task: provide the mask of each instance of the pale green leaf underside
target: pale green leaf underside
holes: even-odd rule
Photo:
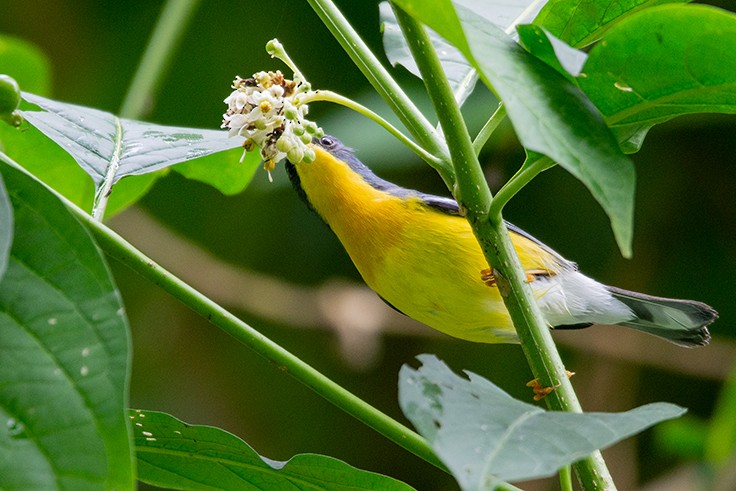
[[[462,105],[474,88],[478,77],[476,70],[459,50],[430,28],[429,35],[454,94],[457,102]],[[461,5],[474,11],[490,22],[502,29],[508,29],[515,24],[530,22],[547,0],[507,0],[499,1],[477,0],[455,0],[456,4]],[[417,77],[421,77],[417,66],[405,41],[392,10],[387,1],[379,4],[379,14],[383,35],[384,49],[389,60],[394,66],[400,64]]]
[[[15,234],[7,271],[0,285],[0,447],[7,458],[0,458],[0,489],[60,489],[69,490],[102,489],[132,489],[134,477],[125,414],[129,353],[128,331],[121,301],[100,253],[86,231],[59,201],[36,181],[3,163],[0,168],[14,208]]]
[[[484,378],[469,372],[466,378],[456,375],[442,362],[432,355],[420,355],[422,366],[417,370],[405,365],[400,372],[399,393],[401,409],[422,435],[428,439],[436,453],[449,468],[464,490],[493,489],[487,485],[489,476],[508,481],[528,480],[552,475],[565,465],[581,459],[595,450],[607,447],[658,422],[684,414],[684,409],[668,403],[649,404],[623,413],[571,413],[546,411],[539,407],[516,400]]]
[[[302,489],[332,491],[353,491],[366,490],[409,491],[413,488],[389,477],[357,469],[339,460],[329,457],[311,454],[298,455],[285,462],[274,461],[261,456],[239,438],[219,428],[189,425],[165,413],[139,410],[130,410],[130,418],[133,424],[135,445],[138,462],[138,476],[141,481],[166,488],[193,490],[230,490],[235,491],[283,489]]]
[[[457,102],[462,105],[474,88],[478,78],[475,70],[460,52],[436,33],[430,30],[429,35],[440,59],[443,68]],[[421,75],[402,33],[391,8],[387,2],[383,2],[379,5],[380,19],[382,28],[384,48],[386,55],[393,66],[402,65],[412,74],[421,78]]]
[[[98,188],[108,181],[113,184],[125,176],[147,174],[186,161],[240,146],[238,139],[229,139],[225,131],[209,130],[164,126],[124,119],[99,110],[55,101],[24,92],[23,98],[47,111],[24,111],[23,115],[31,123],[68,152],[91,177]]]

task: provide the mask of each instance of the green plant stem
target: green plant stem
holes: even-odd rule
[[[408,451],[445,472],[449,472],[444,464],[439,460],[423,437],[372,406],[333,381],[220,306],[150,259],[105,225],[93,219],[90,215],[49,186],[38,180],[22,166],[0,151],[0,160],[35,179],[51,193],[55,195],[88,229],[104,252],[164,290],[213,324],[262,356],[331,403]],[[522,491],[512,484],[500,481],[495,488],[502,491]]]
[[[456,179],[451,190],[459,203],[466,208],[468,217],[471,223],[482,219],[487,213],[492,197],[487,185],[476,186],[476,182],[485,181],[479,162],[459,107],[456,102],[451,87],[443,75],[444,71],[433,47],[430,39],[423,26],[399,8],[392,4],[395,16],[419,68],[435,110],[439,117],[441,127],[447,141],[455,173]],[[462,161],[467,165],[457,165]]]
[[[443,73],[439,59],[423,26],[399,8],[394,7],[395,14],[419,69],[447,139],[457,178],[455,196],[467,212],[467,218],[496,277],[497,285],[516,329],[524,352],[533,373],[541,385],[556,388],[545,400],[550,409],[574,412],[583,412],[570,382],[547,325],[530,288],[501,214],[489,215],[492,197],[462,117],[446,78],[435,74]],[[616,489],[612,479],[599,451],[575,464],[576,474],[586,490]]]
[[[105,225],[95,220],[91,216],[53,189],[39,181],[47,189],[63,202],[67,207],[89,230],[105,253],[132,269],[179,300],[188,307],[262,356],[277,365],[279,369],[289,374],[330,402],[417,456],[445,471],[446,467],[442,464],[422,437],[345,389],[310,366],[193,288],[146,256]],[[0,151],[0,160],[32,177],[30,173],[8,156]]]
[[[535,177],[542,172],[556,165],[550,158],[542,155],[533,154],[532,159],[525,162],[516,174],[509,179],[506,183],[496,194],[493,199],[489,212],[489,216],[493,217],[497,220],[502,220],[502,211],[504,207],[514,195],[515,195]]]
[[[571,468],[568,464],[561,469],[559,473],[560,481],[560,487],[561,491],[573,491],[573,488],[571,472]]]
[[[320,101],[336,103],[353,110],[367,117],[382,126],[435,169],[439,171],[446,167],[447,163],[432,155],[424,149],[411,140],[399,130],[375,112],[351,99],[345,97],[335,92],[324,90],[317,90],[299,99],[299,103],[303,104]]]
[[[175,51],[195,11],[199,4],[199,0],[168,0],[163,9],[143,57],[125,96],[119,112],[120,117],[135,119],[141,118],[148,108],[152,107],[152,100],[159,88]]]
[[[485,145],[490,137],[506,117],[506,110],[505,105],[501,102],[495,111],[481,129],[474,140],[473,143],[474,150],[476,155],[479,155],[482,149]]]
[[[431,124],[391,76],[331,0],[308,0],[310,5],[363,74],[396,114],[412,135],[429,153],[435,155],[445,162],[449,161],[448,149]],[[449,164],[440,169],[440,175],[448,185],[454,181],[453,170]]]

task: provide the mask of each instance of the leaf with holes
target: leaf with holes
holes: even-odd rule
[[[102,256],[87,232],[58,199],[32,178],[8,165],[0,164],[0,168],[14,211],[14,237],[6,273],[0,282],[0,425],[0,447],[7,458],[0,458],[0,489],[134,489],[134,477],[125,410],[129,371],[129,335],[121,301]]]
[[[134,437],[138,462],[138,476],[141,481],[161,487],[176,489],[211,489],[240,491],[274,489],[305,489],[337,491],[352,491],[380,489],[390,491],[409,491],[413,488],[401,482],[386,476],[357,469],[339,460],[325,456],[310,454],[298,455],[286,462],[274,461],[261,456],[239,438],[219,428],[189,425],[165,413],[132,409],[129,414],[133,424]]]
[[[539,407],[516,400],[484,378],[469,372],[466,378],[457,375],[433,355],[420,355],[422,366],[416,370],[406,365],[400,370],[399,391],[399,402],[404,413],[424,437],[428,439],[438,457],[447,465],[464,490],[494,489],[490,485],[498,479],[512,481],[526,480],[554,475],[561,467],[579,460],[594,451],[611,445],[661,421],[682,415],[686,410],[674,405],[665,403],[650,404],[622,413],[571,413],[546,411]]]

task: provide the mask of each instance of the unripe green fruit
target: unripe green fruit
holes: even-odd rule
[[[9,115],[18,108],[21,98],[19,86],[15,80],[7,75],[3,74],[0,74],[0,115]]]

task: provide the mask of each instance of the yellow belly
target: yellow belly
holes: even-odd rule
[[[406,315],[446,334],[471,341],[491,343],[516,341],[516,334],[497,287],[488,287],[481,278],[481,271],[488,267],[480,248],[466,220],[462,218],[443,214],[418,204],[407,207],[407,203],[397,203],[402,209],[395,209],[387,204],[385,211],[395,218],[404,213],[410,213],[411,219],[386,220],[386,214],[381,214],[382,220],[371,223],[361,222],[361,235],[357,236],[338,228],[337,233],[367,284],[380,296]]]
[[[303,164],[298,167],[301,184],[313,206],[337,235],[367,284],[391,305],[411,317],[449,335],[473,341],[491,343],[516,341],[516,334],[497,288],[488,286],[481,280],[481,271],[489,267],[467,221],[462,217],[446,214],[427,206],[419,197],[402,197],[374,188],[345,164],[317,147],[317,159],[312,164]],[[554,261],[547,252],[531,240],[517,234],[511,235],[524,269],[544,269]]]

